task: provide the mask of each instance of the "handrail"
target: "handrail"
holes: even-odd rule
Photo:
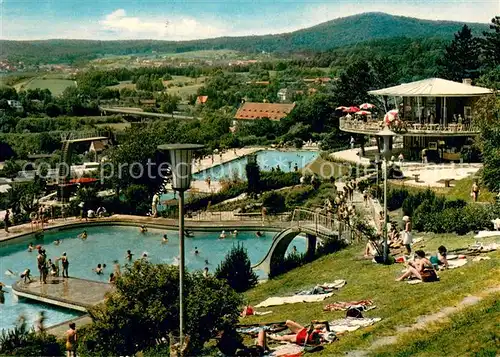
[[[437,124],[422,124],[416,123],[412,124],[407,122],[403,133],[425,134],[428,133],[446,133],[450,134],[471,133],[477,133],[480,131],[478,127],[472,124],[449,124],[445,125]],[[383,129],[383,121],[377,121],[367,122],[350,119],[340,118],[340,129],[346,129],[368,131],[377,132]]]

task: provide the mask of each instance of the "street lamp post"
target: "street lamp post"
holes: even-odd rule
[[[169,153],[169,162],[172,174],[172,188],[179,193],[179,257],[180,255],[179,267],[179,339],[181,355],[183,346],[184,334],[184,286],[185,264],[184,233],[184,192],[190,188],[192,168],[192,156],[194,151],[203,148],[203,145],[193,144],[168,144],[158,146],[158,150]]]
[[[387,190],[388,168],[388,162],[391,156],[391,149],[390,144],[391,138],[397,135],[387,127],[389,126],[385,126],[384,129],[377,133],[377,135],[383,137],[383,160],[384,182],[384,222],[383,233],[384,237],[383,254],[383,259],[384,263],[388,263],[388,255],[389,251],[388,247],[387,216]]]

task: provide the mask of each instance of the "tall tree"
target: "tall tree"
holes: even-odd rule
[[[438,65],[441,67],[440,74],[444,78],[456,81],[460,81],[464,78],[477,78],[479,74],[480,60],[479,62],[480,48],[479,40],[473,36],[470,28],[465,24],[460,31],[455,34],[454,39],[449,45],[445,47],[445,51],[443,55],[438,61]]]
[[[500,65],[500,16],[496,16],[491,20],[490,29],[494,31],[490,32],[484,31],[483,33],[484,37],[482,40],[482,45],[483,55],[488,66],[495,67]]]
[[[338,104],[347,106],[356,105],[369,101],[370,97],[368,94],[368,90],[373,89],[374,83],[373,73],[369,63],[364,60],[357,61],[349,65],[345,70],[341,72],[335,86],[335,92]]]

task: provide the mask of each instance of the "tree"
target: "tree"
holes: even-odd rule
[[[360,60],[352,63],[344,70],[340,74],[338,80],[335,85],[334,92],[336,96],[338,104],[347,106],[354,105],[370,101],[370,96],[367,92],[374,88],[374,80],[372,71],[369,62],[364,60]]]
[[[164,338],[168,341],[169,334],[179,335],[179,274],[178,267],[152,264],[144,261],[137,261],[126,267],[124,273],[116,282],[116,290],[110,294],[104,303],[89,310],[93,323],[81,329],[78,354],[84,356],[132,355],[163,343]],[[204,343],[216,336],[218,332],[226,328],[233,328],[238,321],[242,298],[223,281],[210,277],[206,278],[200,273],[187,273],[184,281],[186,334],[191,338],[187,355],[199,355]]]
[[[243,245],[238,244],[237,246],[233,246],[231,250],[217,268],[215,274],[218,279],[224,280],[237,292],[243,292],[257,285],[259,279],[251,267],[251,263],[246,250]]]
[[[479,41],[477,38],[473,37],[471,29],[465,24],[460,31],[454,36],[454,40],[446,47],[442,58],[438,59],[438,64],[441,68],[441,74],[444,78],[456,81],[460,81],[464,78],[478,78],[480,63],[479,59],[480,51]]]
[[[484,31],[483,34],[484,38],[482,40],[482,49],[483,55],[488,66],[495,67],[500,65],[500,16],[495,16],[491,21],[490,28],[494,32],[490,32]]]
[[[259,166],[256,161],[252,161],[247,163],[245,168],[246,172],[247,182],[247,191],[250,195],[254,195],[258,193],[260,190],[260,170]]]

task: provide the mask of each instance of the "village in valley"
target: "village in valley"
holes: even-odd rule
[[[330,17],[334,20],[277,34],[212,36],[215,27],[178,41],[169,26],[181,31],[178,22],[157,30],[152,18],[130,17],[122,8],[98,20],[103,38],[72,39],[61,32],[61,40],[16,37],[13,26],[0,41],[0,266],[0,355],[43,356],[418,356],[496,356],[499,350],[500,282],[500,19],[497,11],[482,21],[441,21],[376,12]],[[183,20],[196,28],[196,20]]]

